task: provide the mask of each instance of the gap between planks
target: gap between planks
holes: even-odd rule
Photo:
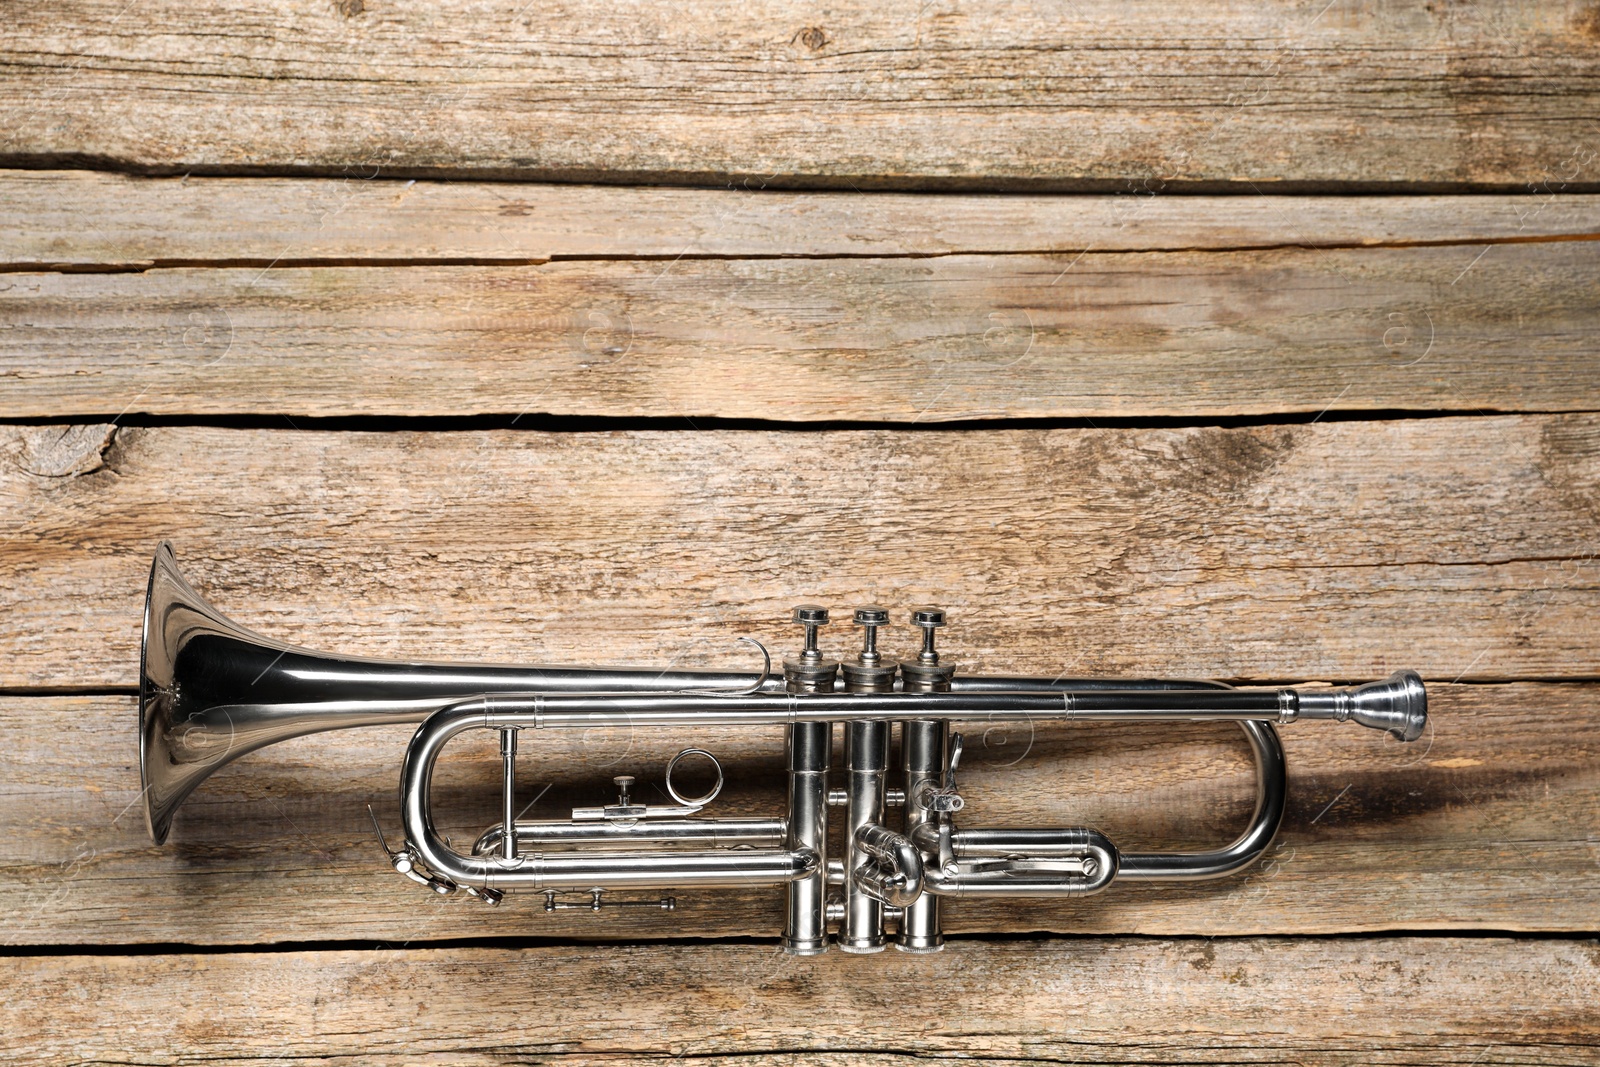
[[[1365,250],[1466,247],[1600,241],[1599,232],[1558,235],[1484,238],[1471,236],[1434,240],[1338,242],[1288,241],[1255,244],[1155,245],[1146,248],[1050,247],[1041,246],[998,250],[962,248],[931,252],[704,253],[688,251],[675,254],[575,253],[533,257],[354,257],[304,257],[183,259],[157,258],[121,263],[74,263],[66,261],[0,260],[0,274],[52,272],[82,274],[143,273],[156,270],[346,268],[471,267],[534,267],[563,262],[660,262],[798,260],[843,261],[893,259],[937,259],[977,255],[1030,256],[1096,252],[1102,255],[1269,252],[1308,249],[1335,250]]]

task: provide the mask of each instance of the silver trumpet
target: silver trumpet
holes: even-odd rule
[[[787,886],[784,950],[798,955],[825,952],[832,929],[844,952],[878,952],[890,941],[900,950],[929,953],[942,947],[940,899],[952,896],[1059,898],[1099,893],[1116,881],[1188,881],[1226,877],[1257,861],[1277,833],[1286,803],[1286,761],[1274,726],[1302,720],[1353,721],[1411,742],[1427,722],[1425,686],[1411,670],[1358,686],[1237,690],[1208,682],[964,676],[934,646],[946,613],[930,606],[910,613],[923,635],[920,653],[897,663],[877,650],[877,633],[891,618],[881,607],[855,609],[863,647],[841,664],[818,649],[818,630],[830,620],[826,608],[806,605],[793,612],[805,635],[803,648],[773,672],[413,663],[326,655],[258,636],[215,611],[179,574],[171,547],[157,548],[148,587],[141,658],[141,775],[151,836],[164,843],[178,805],[213,771],[244,754],[287,738],[348,727],[419,722],[405,754],[399,791],[406,839],[395,848],[382,841],[394,869],[439,894],[465,892],[493,905],[514,889],[543,894],[545,909],[640,904],[670,909],[677,898],[640,901],[604,897],[611,890],[682,891],[708,887]],[[1207,852],[1125,852],[1093,828],[958,828],[965,805],[957,781],[963,740],[950,723],[978,718],[986,722],[1231,720],[1240,723],[1256,757],[1257,801],[1249,825],[1233,843]],[[713,818],[702,815],[723,786],[723,768],[704,748],[685,749],[669,764],[664,785],[673,804],[645,804],[630,795],[633,778],[619,776],[617,803],[573,810],[570,820],[520,821],[513,806],[519,739],[524,731],[603,727],[770,726],[787,728],[788,812],[776,818]],[[463,854],[433,827],[430,792],[435,763],[450,740],[468,730],[497,731],[502,763],[502,817]],[[682,796],[673,775],[685,763],[702,765],[716,780],[703,796]],[[840,856],[830,860],[829,812],[843,808]],[[831,766],[835,723],[843,725],[843,774]],[[589,894],[586,905],[564,902],[573,891]]]

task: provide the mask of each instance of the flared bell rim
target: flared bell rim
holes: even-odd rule
[[[171,745],[176,718],[182,713],[178,710],[177,659],[183,641],[170,632],[168,615],[180,609],[212,626],[248,633],[225,618],[185,580],[178,568],[171,543],[162,540],[154,553],[146,595],[141,642],[139,717],[141,786],[148,829],[155,844],[165,843],[175,813],[186,797],[214,770],[231,757],[226,752],[205,759],[180,759]]]
[[[168,748],[158,703],[165,704],[168,695],[151,677],[152,651],[163,657],[170,657],[170,651],[160,639],[152,647],[152,618],[158,579],[164,569],[176,574],[175,554],[170,543],[164,540],[157,545],[149,574],[143,615],[140,656],[139,715],[139,757],[141,792],[148,830],[155,844],[162,845],[168,836],[173,813],[170,805],[163,804],[158,796],[152,774],[153,760],[160,760],[164,766],[171,763],[171,753]],[[170,678],[172,664],[168,661],[162,674]]]

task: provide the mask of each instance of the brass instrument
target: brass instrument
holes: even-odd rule
[[[1427,695],[1414,671],[1358,686],[1238,690],[1212,682],[963,676],[934,646],[945,612],[921,607],[910,614],[923,635],[920,653],[897,663],[877,650],[877,632],[890,618],[879,606],[855,610],[863,647],[841,664],[818,649],[818,629],[830,620],[826,609],[808,605],[794,609],[806,639],[779,676],[741,672],[394,662],[323,654],[258,636],[215,611],[179,574],[171,547],[157,548],[148,586],[141,660],[140,736],[142,781],[151,836],[164,843],[178,805],[213,771],[240,756],[280,740],[328,730],[391,723],[420,723],[404,757],[400,788],[405,841],[386,851],[395,870],[442,895],[461,890],[491,905],[517,889],[544,895],[547,910],[567,891],[588,892],[596,909],[610,890],[786,886],[785,951],[801,955],[826,951],[832,927],[845,952],[875,952],[890,942],[904,951],[927,952],[941,948],[940,900],[952,896],[1055,898],[1099,893],[1117,881],[1188,881],[1233,875],[1259,858],[1277,833],[1285,809],[1286,763],[1275,727],[1303,720],[1352,721],[1413,742],[1425,728]],[[963,739],[949,724],[974,718],[989,722],[1234,720],[1241,725],[1256,757],[1258,801],[1241,837],[1218,850],[1130,853],[1090,828],[976,828],[967,825],[957,779]],[[787,728],[788,808],[780,818],[711,818],[703,814],[722,787],[722,769],[709,751],[685,748],[669,766],[665,785],[673,804],[645,804],[630,795],[631,777],[618,777],[618,803],[574,810],[570,820],[518,821],[513,801],[522,733],[561,728],[774,725]],[[502,759],[502,817],[464,854],[434,829],[429,791],[436,761],[450,740],[468,730],[496,731]],[[705,796],[684,797],[672,780],[684,760],[705,763],[717,781]],[[829,812],[843,808],[842,855],[830,861]],[[831,769],[835,723],[844,729],[843,769]]]

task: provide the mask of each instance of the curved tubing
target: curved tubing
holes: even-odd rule
[[[952,836],[953,863],[945,867],[935,862],[924,865],[924,891],[939,896],[956,895],[1049,898],[1089,895],[1106,889],[1118,874],[1119,852],[1105,836],[1091,829],[1071,828],[1051,830],[992,830],[956,831]]]
[[[882,903],[897,907],[907,907],[917,902],[923,890],[925,866],[920,851],[903,835],[876,823],[859,827],[855,835],[857,845],[870,859],[854,871],[852,877],[863,892]]]
[[[513,858],[462,855],[444,842],[432,825],[430,797],[433,768],[447,741],[465,730],[488,726],[488,699],[478,699],[455,704],[431,715],[418,730],[406,753],[401,776],[401,813],[410,847],[434,876],[454,884],[502,891],[515,888],[646,888],[733,887],[790,882],[813,874],[820,868],[821,858],[811,849],[722,850],[703,852],[577,852],[537,854]]]
[[[671,888],[689,886],[737,886],[791,882],[816,873],[821,859],[813,849],[715,850],[704,852],[579,852],[528,855],[509,860],[499,856],[463,855],[446,845],[431,823],[432,769],[448,740],[469,729],[529,725],[497,707],[494,698],[479,698],[441,709],[422,724],[406,752],[401,781],[402,814],[409,842],[429,871],[450,882],[484,888],[588,887],[601,882],[619,888]],[[1119,854],[1110,841],[1091,829],[959,831],[955,839],[966,858],[953,872],[934,864],[922,864],[921,888],[934,895],[1059,896],[1097,893],[1117,878],[1148,881],[1205,880],[1233,874],[1256,861],[1275,837],[1283,816],[1286,799],[1286,760],[1275,730],[1269,723],[1246,721],[1240,724],[1251,744],[1257,766],[1257,803],[1250,825],[1240,837],[1222,849],[1193,852]],[[909,874],[911,868],[898,846],[901,835],[883,829],[883,838],[869,835],[872,854],[886,866]],[[1092,872],[1063,870],[1063,861],[1092,859]],[[884,895],[906,896],[912,888],[873,883]],[[1041,855],[1028,859],[1012,858],[1023,847]]]
[[[1257,801],[1249,827],[1233,842],[1219,850],[1183,852],[1121,853],[1101,834],[1088,829],[987,829],[955,831],[950,841],[958,864],[952,872],[934,863],[925,864],[924,890],[935,895],[1051,896],[1080,895],[1101,891],[1114,879],[1141,881],[1197,881],[1226,877],[1255,863],[1274,839],[1282,821],[1286,800],[1286,760],[1275,729],[1269,722],[1241,722],[1251,746],[1256,764]],[[915,841],[925,852],[938,853],[937,830],[931,825],[920,827]],[[1062,860],[1093,857],[1093,877],[1059,865]]]
[[[1254,863],[1271,843],[1281,823],[1286,801],[1286,760],[1275,728],[1266,721],[1241,721],[1241,725],[1251,745],[1257,769],[1257,802],[1251,822],[1240,838],[1219,850],[1164,853],[1122,853],[1119,879],[1153,881],[1207,880],[1231,875]],[[1348,688],[1295,690],[1294,718],[1302,717],[1356,722],[1388,731],[1402,741],[1414,740],[1421,734],[1426,718],[1426,694],[1416,673],[1402,670],[1383,682]],[[1049,682],[1021,677],[975,679],[974,692],[1004,686],[1020,691],[1075,689],[1084,686],[1111,689],[1231,689],[1222,683],[1172,680],[1100,681],[1073,679]],[[1046,847],[1037,841],[1026,847],[1037,854]],[[1030,833],[1026,831],[987,831],[991,834]],[[1382,686],[1384,699],[1376,698]]]
[[[1232,874],[1254,863],[1272,842],[1282,821],[1286,800],[1286,760],[1275,729],[1270,723],[1245,721],[1241,723],[1254,753],[1257,771],[1257,801],[1251,823],[1241,836],[1224,848],[1210,851],[1155,853],[1122,853],[1119,879],[1141,881],[1184,881],[1214,879]]]

